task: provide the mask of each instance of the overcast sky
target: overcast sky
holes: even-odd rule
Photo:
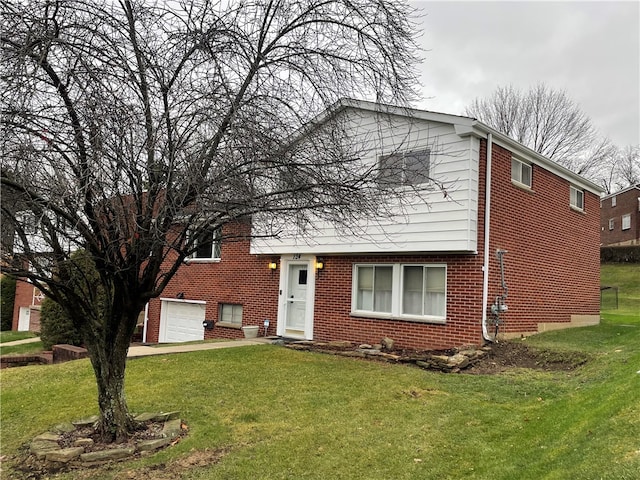
[[[420,45],[424,48],[421,80],[423,100],[418,104],[419,108],[461,115],[466,106],[477,97],[487,97],[496,87],[511,84],[520,90],[542,82],[556,89],[562,89],[590,118],[597,129],[619,146],[640,144],[640,1],[619,2],[552,2],[526,1],[483,2],[477,1],[413,2],[422,12]]]

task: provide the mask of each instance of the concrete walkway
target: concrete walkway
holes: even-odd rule
[[[129,348],[128,354],[128,358],[140,357],[154,355],[161,355],[175,353],[180,353],[207,350],[211,350],[255,345],[270,344],[274,341],[272,338],[259,337],[259,338],[202,343],[178,345],[164,346],[160,344],[153,346],[140,346],[136,345]]]
[[[7,346],[22,345],[20,344],[34,343],[40,341],[40,337],[33,337],[35,338],[30,338],[19,340],[8,342],[0,343],[0,348]]]
[[[269,344],[273,342],[273,338],[258,337],[253,339],[245,339],[213,342],[165,346],[159,344],[151,346],[145,345],[135,345],[130,347],[128,353],[128,358],[167,354],[219,349],[237,347],[256,345]],[[2,343],[1,342],[0,347],[10,346],[37,342],[41,339],[38,337]]]

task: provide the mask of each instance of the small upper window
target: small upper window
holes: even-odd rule
[[[580,210],[584,210],[584,192],[581,190],[571,185],[570,190],[570,205],[575,208]]]
[[[615,196],[611,197],[611,206],[614,207],[617,205],[617,197],[614,195]]]
[[[621,225],[622,230],[627,230],[631,228],[631,215],[629,214],[627,214],[622,216],[622,220]]]
[[[532,166],[519,160],[512,158],[511,163],[511,177],[513,181],[526,186],[530,188],[532,187]]]
[[[221,255],[221,227],[209,227],[202,230],[194,241],[194,246],[195,250],[190,257],[193,259],[220,259]]]
[[[386,186],[416,185],[430,182],[430,150],[426,149],[421,151],[398,153],[380,157],[379,164],[379,183]]]
[[[609,225],[609,230],[613,230],[615,225],[614,219],[612,217],[610,220],[609,218],[608,227]]]

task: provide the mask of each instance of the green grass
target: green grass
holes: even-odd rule
[[[34,342],[17,345],[8,346],[4,346],[0,345],[0,355],[24,354],[39,353],[43,351],[44,347],[41,341],[36,341],[38,342]]]
[[[636,264],[603,264],[601,267],[601,285],[614,286],[618,287],[619,305],[618,309],[603,310],[603,314],[607,319],[614,320],[620,315],[624,316],[629,315],[640,318],[640,265]],[[605,308],[611,305],[610,301],[605,302]],[[612,295],[605,291],[604,295]]]
[[[617,479],[637,479],[640,471],[640,341],[640,317],[628,313],[635,294],[630,291],[613,317],[606,311],[600,326],[545,333],[525,340],[530,344],[544,349],[587,352],[591,360],[574,372],[546,372],[518,369],[491,376],[443,374],[413,368],[297,351],[266,345],[141,358],[130,360],[126,377],[128,402],[133,411],[179,410],[189,426],[189,435],[175,446],[142,459],[91,469],[89,479],[152,478],[152,472],[170,472],[175,479],[487,479]],[[89,361],[84,360],[58,365],[1,370],[1,395],[2,455],[15,456],[29,439],[62,421],[96,414],[95,385]],[[217,463],[195,463],[188,460],[220,448],[227,452]],[[78,478],[78,471],[55,477],[65,479]],[[4,475],[9,462],[3,462]]]
[[[32,332],[26,331],[0,331],[0,344],[29,338],[33,338],[38,336]]]

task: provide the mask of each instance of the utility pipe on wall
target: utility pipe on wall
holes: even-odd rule
[[[484,246],[483,279],[482,320],[482,334],[484,339],[488,341],[493,341],[488,332],[487,327],[488,294],[489,278],[489,253],[491,205],[491,179],[492,157],[492,134],[488,132],[487,136],[486,159],[485,188],[484,237]]]
[[[149,303],[147,302],[145,306],[144,313],[143,334],[142,341],[143,343],[147,343],[147,329],[148,319]]]

